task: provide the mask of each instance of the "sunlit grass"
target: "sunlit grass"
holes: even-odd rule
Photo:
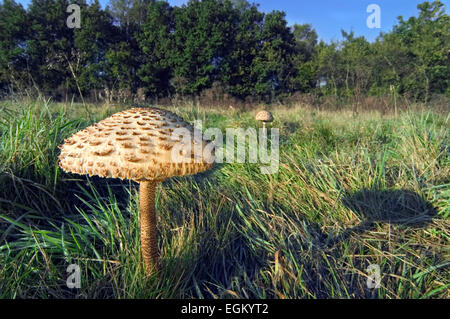
[[[330,112],[298,107],[273,107],[274,127],[280,128],[280,168],[276,175],[260,175],[259,164],[218,164],[214,170],[203,174],[167,180],[158,187],[157,204],[161,271],[146,279],[140,258],[137,183],[64,174],[57,166],[58,145],[71,134],[127,106],[92,106],[90,121],[82,106],[34,102],[0,102],[0,298],[11,298],[309,298],[449,298],[450,194],[449,118],[445,115],[423,111],[405,112],[396,117],[367,112],[356,116],[349,110]],[[207,108],[188,106],[168,108],[191,122],[199,118],[205,127],[258,127],[253,111]],[[66,287],[67,266],[74,263],[81,267],[82,288],[72,290]],[[367,289],[367,268],[370,264],[379,264],[382,277],[380,289]]]

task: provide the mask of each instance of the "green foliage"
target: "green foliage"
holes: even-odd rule
[[[109,46],[110,40],[113,35],[114,29],[111,29],[112,22],[110,17],[106,12],[101,9],[99,2],[96,0],[89,5],[85,4],[81,6],[82,18],[82,27],[74,30],[74,47],[77,53],[78,60],[74,64],[76,68],[75,73],[79,79],[79,83],[82,89],[86,91],[93,88],[103,88],[107,80],[104,74],[105,67],[105,53]]]
[[[392,32],[380,36],[375,43],[370,44],[362,37],[355,37],[353,32],[349,33],[343,31],[344,40],[338,44],[321,44],[316,59],[318,74],[327,77],[330,91],[345,96],[366,93],[377,95],[382,94],[389,94],[390,86],[394,86],[397,93],[427,101],[432,93],[444,94],[449,86],[450,65],[448,53],[450,49],[450,19],[441,1],[435,1],[431,3],[425,2],[418,6],[419,12],[418,17],[411,17],[406,21],[400,17]]]
[[[262,13],[256,5],[244,0],[192,0],[179,7],[171,6],[167,1],[147,0],[111,0],[106,9],[102,9],[97,0],[88,3],[83,0],[79,2],[82,10],[82,28],[73,30],[66,27],[68,0],[34,0],[26,11],[13,0],[5,0],[0,8],[0,91],[10,87],[14,91],[32,89],[43,95],[59,98],[61,94],[79,94],[93,89],[126,90],[135,93],[139,87],[149,96],[158,97],[170,96],[174,93],[193,96],[200,95],[207,89],[220,87],[223,92],[242,99],[248,98],[270,100],[277,96],[285,96],[295,92],[331,94],[344,99],[356,101],[363,95],[386,95],[393,94],[402,95],[427,102],[434,94],[449,94],[449,81],[450,19],[441,0],[418,4],[418,15],[405,20],[401,16],[391,32],[381,34],[373,44],[353,33],[342,30],[343,40],[333,43],[318,42],[318,35],[310,24],[288,26],[284,12],[277,11]],[[326,82],[326,86],[316,87],[319,82]]]
[[[261,25],[263,24],[264,14],[258,11],[257,6],[250,6],[239,11],[239,18],[231,52],[228,56],[224,58],[223,67],[221,74],[221,78],[222,82],[227,84],[229,92],[236,96],[243,97],[251,95],[254,91],[256,83],[254,64],[259,53],[259,49],[261,42]]]
[[[0,5],[0,90],[2,90],[2,86],[12,82],[16,85],[22,85],[23,79],[23,73],[26,67],[24,56],[25,49],[24,47],[28,26],[26,18],[26,12],[21,5],[16,3],[12,0],[5,0]]]
[[[412,94],[415,92],[420,96],[424,97],[425,101],[428,99],[431,91],[438,93],[444,93],[450,84],[449,80],[450,68],[449,58],[450,42],[450,17],[445,12],[444,4],[438,0],[432,3],[426,2],[422,4],[418,5],[419,13],[419,17],[411,17],[406,21],[400,16],[399,23],[393,30],[392,37],[401,43],[405,50],[404,54],[408,55],[408,60],[407,65],[402,65],[402,71],[408,74],[403,74],[402,89]]]
[[[222,81],[227,84],[227,89],[233,94],[240,97],[253,96],[268,96],[276,94],[289,92],[293,90],[291,79],[296,76],[296,70],[293,64],[295,49],[295,41],[285,19],[285,13],[278,11],[265,14],[258,11],[255,5],[240,10],[238,17],[238,23],[230,54],[225,60],[221,76]]]
[[[143,31],[143,27],[145,24],[149,10],[148,8],[156,1],[150,0],[112,0],[106,10],[113,19],[113,23],[110,27],[113,36],[109,39],[109,44],[105,55],[106,63],[105,73],[107,74],[108,82],[106,86],[109,89],[128,89],[134,92],[143,85],[138,73],[141,65],[145,63],[141,47],[138,42],[138,37]]]
[[[275,11],[265,15],[263,27],[261,31],[261,46],[258,50],[258,54],[253,65],[252,72],[256,80],[255,85],[255,91],[256,95],[265,95],[273,93],[286,92],[290,92],[289,81],[294,72],[291,58],[293,54],[295,45],[294,39],[285,19],[285,12]]]
[[[173,31],[174,43],[174,50],[171,58],[173,65],[174,84],[177,91],[183,93],[192,94],[196,94],[205,88],[210,87],[220,71],[222,59],[226,56],[231,45],[234,35],[234,20],[232,7],[230,1],[205,0],[201,1],[197,0],[190,0],[188,4],[174,10],[174,19],[175,27]]]
[[[315,86],[317,79],[317,70],[313,60],[317,53],[317,40],[318,36],[316,32],[310,24],[305,24],[301,25],[295,24],[292,31],[295,41],[295,54],[292,55],[292,62],[293,66],[296,70],[296,76],[292,75],[292,84],[294,89],[305,93]]]
[[[133,49],[126,41],[120,41],[110,45],[106,53],[107,73],[108,83],[107,87],[114,89],[120,88],[131,89],[135,89],[140,82],[137,76],[138,64],[135,52],[137,48]]]
[[[140,78],[145,85],[147,92],[153,95],[166,95],[171,89],[170,81],[172,77],[172,63],[173,53],[175,46],[174,38],[172,34],[174,30],[174,14],[173,9],[167,2],[161,1],[151,2],[147,9],[148,13],[145,22],[142,26],[142,31],[137,36],[140,49],[142,52],[142,61],[138,73]]]
[[[50,93],[61,85],[66,86],[74,85],[68,63],[76,60],[77,56],[76,52],[73,52],[74,42],[74,34],[66,25],[66,8],[70,3],[66,0],[33,0],[28,9],[28,20],[30,24],[30,32],[27,41],[27,60],[28,68],[32,81],[40,90],[44,94]]]

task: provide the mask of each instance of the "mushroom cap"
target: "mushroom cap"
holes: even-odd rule
[[[137,181],[149,181],[156,180],[160,181],[173,176],[180,176],[194,174],[211,168],[215,159],[214,154],[214,145],[208,140],[204,139],[201,132],[172,112],[156,108],[133,108],[115,114],[78,132],[66,139],[60,147],[59,165],[66,172],[112,178],[129,179]]]
[[[273,121],[273,117],[271,113],[267,111],[264,110],[257,113],[255,119],[259,121],[267,122],[271,122]]]

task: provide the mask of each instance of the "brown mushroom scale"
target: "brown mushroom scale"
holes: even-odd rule
[[[264,122],[271,122],[273,121],[273,117],[271,113],[267,111],[263,110],[263,111],[258,112],[255,117],[256,120]]]
[[[211,168],[215,159],[213,154],[204,154],[203,150],[211,142],[202,138],[201,133],[174,113],[156,108],[133,108],[115,114],[71,136],[60,148],[59,165],[66,172],[111,178],[130,179],[140,183],[140,219],[142,252],[147,274],[157,263],[158,257],[156,233],[156,218],[154,202],[156,185],[168,177],[194,174]],[[185,129],[181,132],[182,138],[172,133],[179,129]],[[174,152],[173,147],[182,151]]]
[[[263,128],[265,128],[265,124],[273,121],[273,117],[271,113],[267,111],[263,110],[263,111],[258,112],[255,117],[255,119],[262,122],[263,126]]]

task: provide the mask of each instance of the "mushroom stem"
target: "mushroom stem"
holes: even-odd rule
[[[150,274],[153,268],[157,268],[158,259],[159,257],[157,241],[157,236],[155,204],[155,190],[157,185],[157,181],[144,181],[140,183],[140,193],[139,197],[140,205],[140,227],[141,243],[142,257],[143,257],[146,274]]]
[[[265,122],[262,122],[263,128],[264,130],[265,128]]]

